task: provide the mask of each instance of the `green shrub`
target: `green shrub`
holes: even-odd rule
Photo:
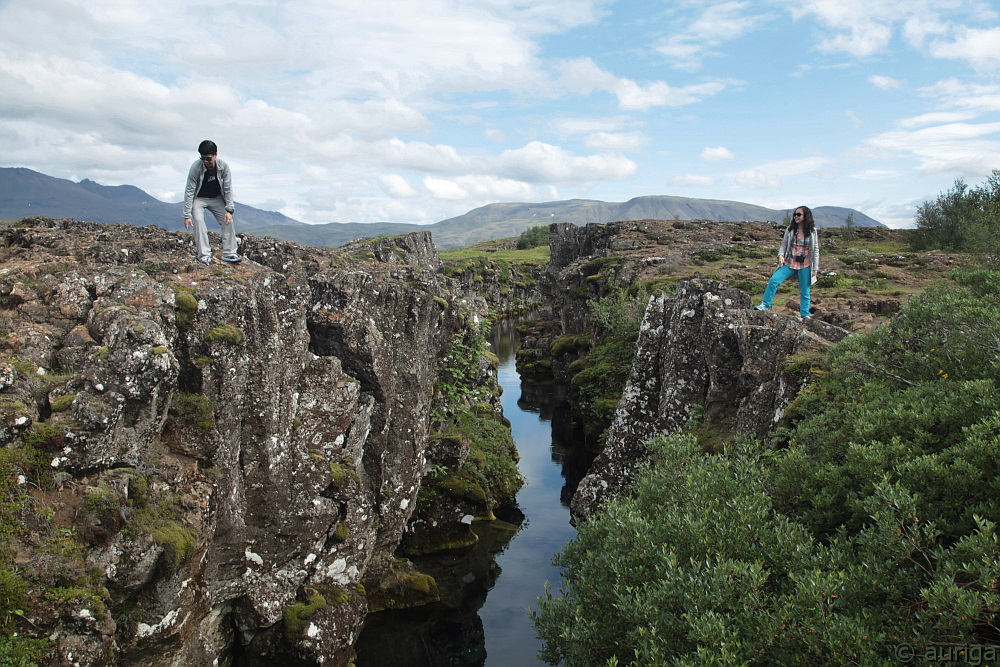
[[[580,526],[578,536],[554,560],[563,571],[563,589],[559,597],[548,591],[532,614],[547,663],[567,665],[626,664],[653,666],[672,664],[782,665],[805,664],[890,664],[900,644],[907,643],[920,655],[931,644],[981,643],[999,602],[1000,556],[995,525],[983,520],[957,542],[942,545],[935,527],[918,520],[913,494],[885,480],[876,487],[866,507],[872,519],[861,532],[824,543],[815,539],[804,525],[776,510],[769,488],[772,452],[752,443],[733,445],[721,454],[704,455],[692,436],[673,436],[652,441],[652,464],[636,481],[633,494],[609,502],[604,511]]]
[[[517,241],[516,247],[521,250],[533,248],[549,244],[550,240],[550,230],[549,226],[536,226],[522,232]]]
[[[648,468],[638,472],[634,487],[579,527],[578,537],[555,560],[564,572],[561,595],[548,592],[533,615],[546,661],[571,666],[601,664],[895,664],[898,646],[907,645],[917,656],[934,646],[993,644],[998,633],[997,612],[1000,607],[1000,402],[996,386],[1000,324],[1000,274],[988,271],[955,273],[953,285],[936,287],[909,301],[894,321],[868,334],[849,337],[834,347],[826,360],[790,360],[812,374],[813,380],[787,410],[776,450],[754,443],[730,442],[717,453],[705,453],[691,434],[653,440]]]

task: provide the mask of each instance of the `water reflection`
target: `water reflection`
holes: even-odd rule
[[[504,390],[502,401],[520,457],[519,467],[528,482],[517,497],[518,507],[496,512],[500,521],[473,525],[480,541],[468,552],[412,559],[417,568],[436,577],[442,596],[441,603],[413,610],[384,612],[370,616],[357,646],[357,667],[481,667],[516,667],[545,664],[536,658],[540,646],[527,612],[543,592],[546,580],[558,591],[559,575],[550,558],[576,534],[569,522],[568,501],[591,461],[587,453],[553,433],[552,422],[569,423],[561,418],[563,398],[555,387],[521,387],[513,359],[519,342],[515,322],[507,321],[494,325],[491,346],[500,360],[499,381]]]

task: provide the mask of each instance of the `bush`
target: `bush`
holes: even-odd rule
[[[953,188],[942,194],[933,202],[927,202],[919,207],[915,220],[917,228],[912,237],[912,243],[915,249],[938,249],[965,252],[983,252],[995,256],[1000,252],[1000,176],[1000,170],[995,170],[983,185],[971,188],[960,179],[956,180]]]
[[[517,241],[516,247],[521,250],[533,248],[550,244],[550,228],[547,226],[536,226],[522,232]]]
[[[859,533],[824,542],[814,539],[807,527],[776,509],[769,487],[772,452],[754,443],[734,444],[721,454],[703,455],[694,437],[677,435],[652,441],[652,465],[637,478],[633,494],[609,502],[604,511],[581,526],[578,535],[554,561],[563,570],[563,592],[558,598],[548,591],[532,616],[543,645],[542,658],[553,665],[626,664],[656,666],[671,664],[783,665],[802,664],[883,664],[895,658],[898,645],[907,643],[920,655],[930,644],[980,643],[999,603],[1000,556],[995,525],[982,519],[971,532],[949,546],[941,543],[935,526],[918,520],[914,495],[890,481],[880,482],[865,506],[872,519]]]
[[[581,526],[577,537],[555,560],[564,572],[561,596],[547,592],[533,616],[546,661],[568,665],[619,664],[892,664],[901,645],[919,655],[936,646],[994,644],[999,632],[996,613],[1000,603],[1000,400],[997,396],[998,273],[982,270],[954,274],[955,285],[935,288],[907,303],[895,321],[867,335],[845,338],[816,369],[814,380],[787,410],[780,440],[789,446],[775,450],[756,443],[729,443],[719,454],[704,454],[693,435],[677,435],[652,441],[649,467],[638,474],[632,492],[608,503],[602,512]]]

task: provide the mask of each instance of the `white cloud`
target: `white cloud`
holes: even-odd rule
[[[977,29],[965,27],[959,30],[952,42],[936,41],[930,46],[931,53],[937,57],[943,58],[964,60],[970,63],[975,68],[988,73],[995,73],[1000,65],[1000,26],[988,29]]]
[[[877,88],[887,91],[895,90],[899,89],[903,86],[903,82],[887,76],[881,75],[871,75],[868,79],[871,84]]]
[[[851,174],[850,177],[854,179],[866,181],[888,180],[898,178],[900,177],[900,173],[894,170],[869,169]]]
[[[707,187],[714,186],[718,183],[715,178],[707,176],[687,174],[689,175],[678,175],[670,178],[670,184],[677,186],[686,186]]]
[[[428,176],[424,178],[424,185],[431,193],[435,197],[441,199],[467,199],[470,193],[453,180]]]
[[[782,186],[782,181],[777,175],[770,173],[760,168],[751,168],[753,169],[744,170],[736,174],[734,178],[735,182],[740,186],[764,189],[769,188],[776,188]]]
[[[637,168],[634,162],[618,154],[599,154],[580,157],[574,156],[560,147],[534,141],[519,149],[505,151],[493,161],[493,171],[504,176],[532,183],[548,182],[553,183],[580,183],[605,180],[618,180],[626,178],[634,174]]]
[[[637,133],[620,133],[596,132],[588,135],[585,139],[585,145],[589,147],[602,150],[616,151],[634,150],[640,148],[643,143],[643,138],[641,134]]]
[[[486,175],[470,175],[449,179],[430,177],[424,178],[424,185],[434,198],[461,200],[472,199],[479,205],[499,201],[539,201],[539,195],[530,184],[512,179],[498,178]]]
[[[392,167],[438,173],[459,173],[469,169],[468,160],[460,155],[454,147],[440,144],[432,145],[422,142],[405,142],[397,138],[376,143],[375,147],[384,164]]]
[[[673,87],[663,81],[654,81],[644,85],[627,78],[619,78],[601,68],[588,57],[562,62],[559,67],[562,85],[571,91],[586,95],[598,90],[612,93],[617,97],[620,109],[627,111],[646,111],[653,107],[669,107],[684,106],[713,96],[738,82],[730,79],[721,79],[680,87]]]
[[[381,190],[390,196],[400,198],[406,198],[416,196],[417,192],[413,186],[404,178],[397,174],[386,174],[379,177],[379,183]]]
[[[500,143],[506,141],[506,135],[504,131],[496,128],[491,128],[484,131],[484,137],[493,142]]]
[[[882,133],[870,139],[868,144],[874,148],[899,157],[916,157],[919,162],[919,168],[922,173],[947,173],[977,175],[988,175],[996,166],[996,155],[1000,154],[1000,122],[974,124],[970,123],[950,123],[932,126],[910,131],[902,130]]]
[[[898,126],[909,129],[927,125],[962,122],[975,118],[975,114],[967,112],[929,112],[921,115],[903,119],[897,122]]]
[[[533,183],[588,183],[597,181],[625,179],[635,173],[636,167],[634,162],[616,153],[602,153],[585,156],[577,156],[558,146],[533,140],[521,148],[506,150],[496,156],[462,155],[453,147],[445,145],[431,145],[421,142],[404,142],[398,138],[378,143],[382,163],[399,168],[444,176],[481,175],[494,175],[500,178]]]
[[[725,147],[721,146],[712,148],[707,147],[700,153],[699,158],[706,161],[713,161],[730,160],[735,159],[735,155]]]
[[[758,7],[752,7],[750,2],[726,2],[707,7],[700,16],[683,31],[663,39],[655,46],[656,51],[673,61],[676,67],[688,70],[698,69],[701,65],[701,61],[705,56],[720,55],[713,50],[723,43],[737,38],[752,31],[768,18]]]
[[[558,133],[567,135],[586,134],[605,132],[610,133],[620,131],[632,122],[625,116],[619,117],[597,117],[587,118],[583,117],[575,118],[560,117],[553,122],[553,129]]]
[[[968,83],[952,78],[921,89],[921,93],[927,96],[938,98],[938,104],[943,107],[963,109],[978,113],[1000,112],[1000,85],[994,84]]]
[[[784,184],[782,179],[817,172],[830,162],[827,158],[818,157],[791,159],[766,163],[737,173],[734,177],[735,182],[741,186],[765,189],[779,187]]]

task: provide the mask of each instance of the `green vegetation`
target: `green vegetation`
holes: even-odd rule
[[[936,249],[975,253],[985,253],[993,257],[993,262],[1000,253],[1000,170],[995,170],[983,185],[971,188],[961,179],[956,180],[953,188],[942,194],[933,202],[926,202],[919,208],[915,219],[917,228],[912,238],[913,247],[918,250]]]
[[[484,244],[478,244],[455,250],[440,251],[439,255],[445,266],[445,275],[456,275],[478,261],[492,260],[528,266],[544,267],[548,263],[550,256],[550,250],[548,246],[540,246],[525,250],[507,249],[494,247],[497,242],[486,242],[492,246],[487,250],[483,248]]]
[[[203,394],[199,394],[180,392],[175,392],[172,397],[169,413],[180,421],[186,423],[193,424],[205,430],[211,430],[214,425],[214,414],[217,407],[216,403]]]
[[[51,412],[63,412],[69,409],[76,398],[78,394],[66,394],[53,399],[50,404]]]
[[[517,468],[517,453],[507,424],[497,420],[490,402],[493,389],[484,380],[482,363],[494,364],[496,357],[489,354],[485,336],[490,326],[485,322],[481,327],[468,329],[456,335],[448,352],[446,366],[436,387],[436,406],[431,415],[436,433],[429,437],[442,441],[469,442],[470,451],[462,467],[456,470],[440,469],[427,477],[418,497],[418,512],[445,498],[461,498],[483,506],[485,518],[492,518],[493,509],[514,499],[524,480]]]
[[[305,626],[306,621],[318,611],[326,607],[327,603],[326,599],[320,594],[316,593],[311,596],[307,602],[293,604],[285,608],[283,613],[284,631],[285,638],[291,643],[297,640]]]
[[[238,345],[243,342],[244,336],[243,331],[239,328],[230,324],[225,324],[211,329],[205,336],[205,342],[221,341],[229,343],[233,345]]]
[[[390,570],[378,585],[367,592],[368,607],[370,614],[387,609],[401,609],[425,604],[439,600],[439,593],[437,583],[433,577],[415,570],[411,562],[404,560],[398,560],[391,566]]]
[[[550,228],[547,226],[537,226],[524,231],[518,238],[516,246],[518,250],[524,250],[534,248],[541,246],[548,246],[550,241]]]
[[[681,434],[649,442],[650,466],[640,472],[631,493],[609,502],[601,512],[581,526],[577,537],[555,560],[564,572],[562,594],[547,592],[533,616],[548,662],[572,666],[602,664],[665,665],[894,664],[904,643],[919,657],[928,647],[996,644],[1000,602],[1000,404],[996,384],[1000,369],[1000,273],[975,269],[954,274],[953,283],[934,287],[908,302],[895,320],[871,333],[847,338],[824,357],[788,361],[815,378],[788,409],[772,443],[730,441],[711,453],[691,434]]]
[[[175,317],[176,322],[179,329],[184,330],[188,329],[192,325],[198,306],[198,302],[194,294],[194,290],[188,287],[177,285],[172,285],[175,295],[175,306],[176,310]]]
[[[630,296],[627,290],[619,288],[597,301],[588,300],[588,305],[600,325],[599,343],[569,366],[573,374],[571,386],[580,400],[587,440],[592,446],[599,444],[600,436],[610,424],[615,410],[623,392],[629,374],[642,320],[649,295],[642,289]],[[552,344],[553,353],[568,351],[571,347],[582,352],[589,342],[563,337]]]

